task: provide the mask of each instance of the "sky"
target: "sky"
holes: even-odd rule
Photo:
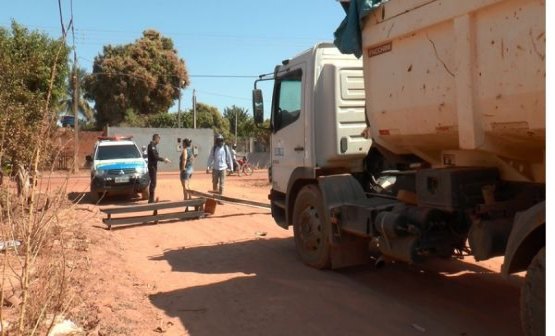
[[[291,0],[271,1],[249,0],[226,1],[222,0],[209,1],[175,0],[158,1],[104,0],[61,0],[63,20],[67,26],[70,19],[72,5],[75,31],[75,43],[79,66],[90,72],[95,57],[101,53],[104,45],[113,45],[130,43],[141,37],[144,30],[153,29],[172,39],[179,56],[185,61],[191,80],[191,85],[182,91],[181,110],[189,110],[192,106],[192,93],[196,89],[197,101],[215,106],[223,113],[224,108],[235,105],[252,111],[251,94],[255,78],[220,78],[216,76],[252,76],[272,72],[276,65],[322,41],[332,41],[334,32],[345,15],[337,0]],[[57,0],[19,0],[15,1],[1,0],[0,26],[8,28],[12,19],[32,30],[39,30],[55,38],[62,36]],[[265,113],[267,117],[271,100],[271,83],[266,82],[261,86],[264,91]],[[177,111],[177,102],[169,111]],[[67,43],[72,44],[73,40],[70,34]]]

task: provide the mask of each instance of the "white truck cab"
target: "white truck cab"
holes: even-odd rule
[[[275,80],[271,113],[272,141],[271,145],[272,185],[272,192],[285,195],[295,177],[309,176],[314,177],[320,170],[362,171],[361,163],[371,146],[371,140],[365,139],[361,134],[366,127],[364,82],[362,70],[362,62],[352,55],[342,55],[332,43],[321,43],[276,67],[273,78]],[[260,112],[261,102],[256,103]]]

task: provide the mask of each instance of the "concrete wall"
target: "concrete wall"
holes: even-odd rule
[[[212,129],[166,128],[139,128],[117,127],[108,127],[107,136],[114,136],[118,135],[123,136],[132,135],[134,140],[140,148],[149,144],[152,139],[153,134],[159,134],[161,139],[158,148],[160,156],[169,158],[172,162],[168,164],[160,162],[158,166],[159,171],[177,171],[179,168],[179,157],[181,153],[180,146],[178,150],[178,138],[182,139],[187,138],[192,139],[192,147],[198,147],[198,156],[193,164],[194,170],[205,170],[207,166],[208,155],[213,145],[214,133]]]
[[[254,152],[252,153],[248,153],[247,155],[249,163],[258,169],[267,169],[270,165],[271,162],[270,153],[266,152]]]

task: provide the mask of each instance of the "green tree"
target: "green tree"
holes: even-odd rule
[[[237,116],[237,135],[239,138],[243,137],[252,136],[252,131],[249,126],[253,118],[248,114],[248,110],[244,108],[238,107],[234,105],[233,106],[224,108],[224,117],[229,121],[230,127],[231,132],[235,135],[235,120]]]
[[[258,127],[259,126],[254,125],[254,120],[250,120],[252,121],[251,126],[252,131],[252,135],[256,140],[257,143],[267,149],[271,148],[270,147],[270,139],[271,135],[270,126],[270,120],[268,119],[263,122],[263,124]]]
[[[55,128],[57,114],[53,106],[64,97],[68,72],[68,57],[69,49],[62,39],[56,40],[43,33],[36,31],[31,31],[13,21],[10,30],[0,27],[0,161],[4,162],[21,163],[28,164],[33,154],[38,136],[44,144]]]
[[[270,142],[270,130],[269,132],[270,121],[266,120],[260,127],[255,125],[253,117],[249,114],[247,109],[241,108],[234,105],[232,107],[224,109],[224,117],[229,120],[232,133],[234,132],[235,120],[235,115],[237,115],[237,120],[238,122],[237,127],[238,139],[242,138],[253,137],[259,145],[265,148],[269,148]]]
[[[67,84],[66,94],[64,98],[59,102],[59,109],[61,114],[69,115],[73,115],[74,88],[71,82],[71,78],[68,78]],[[77,108],[81,116],[84,117],[87,123],[93,121],[95,116],[95,110],[90,106],[88,101],[84,97],[83,89],[79,89]],[[86,77],[87,75],[86,70],[82,68],[77,68],[76,73],[77,79],[79,83],[79,87],[81,88],[84,86]]]
[[[108,45],[103,48],[103,53],[95,57],[92,74],[85,81],[86,98],[94,100],[97,113],[97,123],[100,128],[107,124],[118,125],[124,120],[125,112],[130,108],[140,115],[151,115],[166,112],[179,95],[179,90],[188,86],[189,79],[185,63],[178,56],[171,39],[164,37],[158,32],[153,30],[145,30],[141,38],[130,44],[116,46]]]
[[[142,115],[138,115],[133,109],[129,108],[124,112],[124,119],[120,124],[120,126],[125,127],[146,127],[146,122],[147,116]]]
[[[177,128],[177,113],[172,113],[162,112],[157,114],[148,116],[145,121],[145,127],[164,128]]]
[[[232,140],[230,129],[229,121],[225,118],[222,115],[216,107],[212,106],[202,103],[197,103],[197,128],[208,128],[213,129],[215,133],[221,134],[228,140]],[[184,120],[184,127],[191,128],[193,127],[193,111],[189,109],[189,112],[185,113]]]

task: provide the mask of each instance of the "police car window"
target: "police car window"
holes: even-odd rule
[[[285,127],[291,124],[299,118],[301,110],[302,98],[302,74],[300,70],[280,80],[277,94],[278,100],[276,108],[274,112],[274,118],[273,122],[274,130],[276,131]]]
[[[126,159],[143,158],[136,146],[132,145],[114,145],[110,146],[99,146],[96,157],[97,160],[105,160],[122,159]]]

